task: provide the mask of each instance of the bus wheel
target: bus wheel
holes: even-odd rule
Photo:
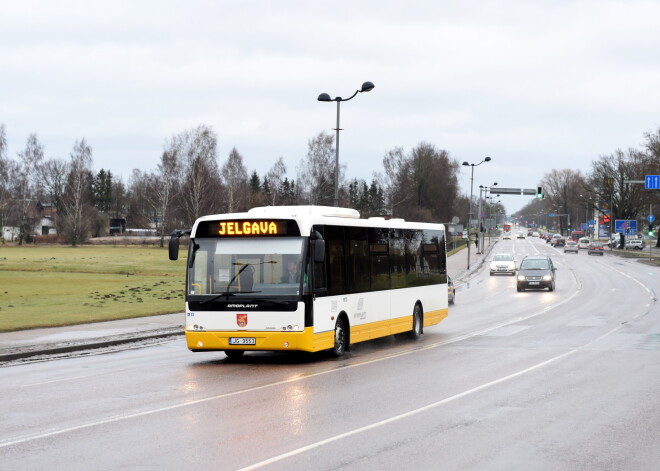
[[[245,352],[244,350],[225,350],[224,352],[230,360],[231,359],[237,359],[241,357],[242,357]]]
[[[337,321],[335,328],[334,337],[334,346],[332,350],[333,356],[339,357],[343,355],[347,349],[348,345],[348,336],[344,319],[340,317]]]
[[[413,324],[412,329],[409,333],[409,337],[414,340],[419,339],[422,333],[422,313],[420,305],[416,303],[413,313]]]

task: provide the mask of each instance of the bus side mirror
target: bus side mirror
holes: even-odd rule
[[[315,262],[319,263],[324,261],[325,257],[325,241],[322,239],[317,239],[314,243],[314,262]]]
[[[312,231],[311,236],[312,245],[313,253],[313,261],[317,263],[323,262],[325,258],[325,242],[321,234],[317,231]]]
[[[169,260],[174,261],[178,260],[179,248],[179,238],[178,231],[176,231],[171,234],[169,241],[168,249],[169,253]]]

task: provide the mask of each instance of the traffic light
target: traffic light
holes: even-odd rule
[[[538,187],[537,188],[537,193],[536,195],[537,199],[543,199],[542,187],[540,186]]]
[[[649,224],[648,231],[648,236],[654,237],[654,228],[652,224]]]

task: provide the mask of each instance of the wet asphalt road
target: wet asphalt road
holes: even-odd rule
[[[500,241],[496,251],[513,251],[519,261],[526,254],[550,254],[558,267],[556,292],[516,292],[514,276],[490,276],[483,271],[457,290],[457,299],[446,321],[427,329],[420,342],[391,337],[358,345],[339,361],[324,354],[253,353],[230,363],[222,353],[189,353],[180,337],[160,345],[119,352],[0,368],[0,459],[4,469],[279,469],[350,470],[412,469],[657,470],[660,459],[660,308],[655,300],[660,290],[659,269],[614,257],[565,254],[536,239]]]

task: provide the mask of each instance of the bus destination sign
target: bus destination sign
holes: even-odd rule
[[[287,220],[257,219],[244,220],[226,220],[206,221],[200,222],[195,235],[197,237],[221,237],[236,238],[294,236],[300,235],[297,225],[295,221]]]

